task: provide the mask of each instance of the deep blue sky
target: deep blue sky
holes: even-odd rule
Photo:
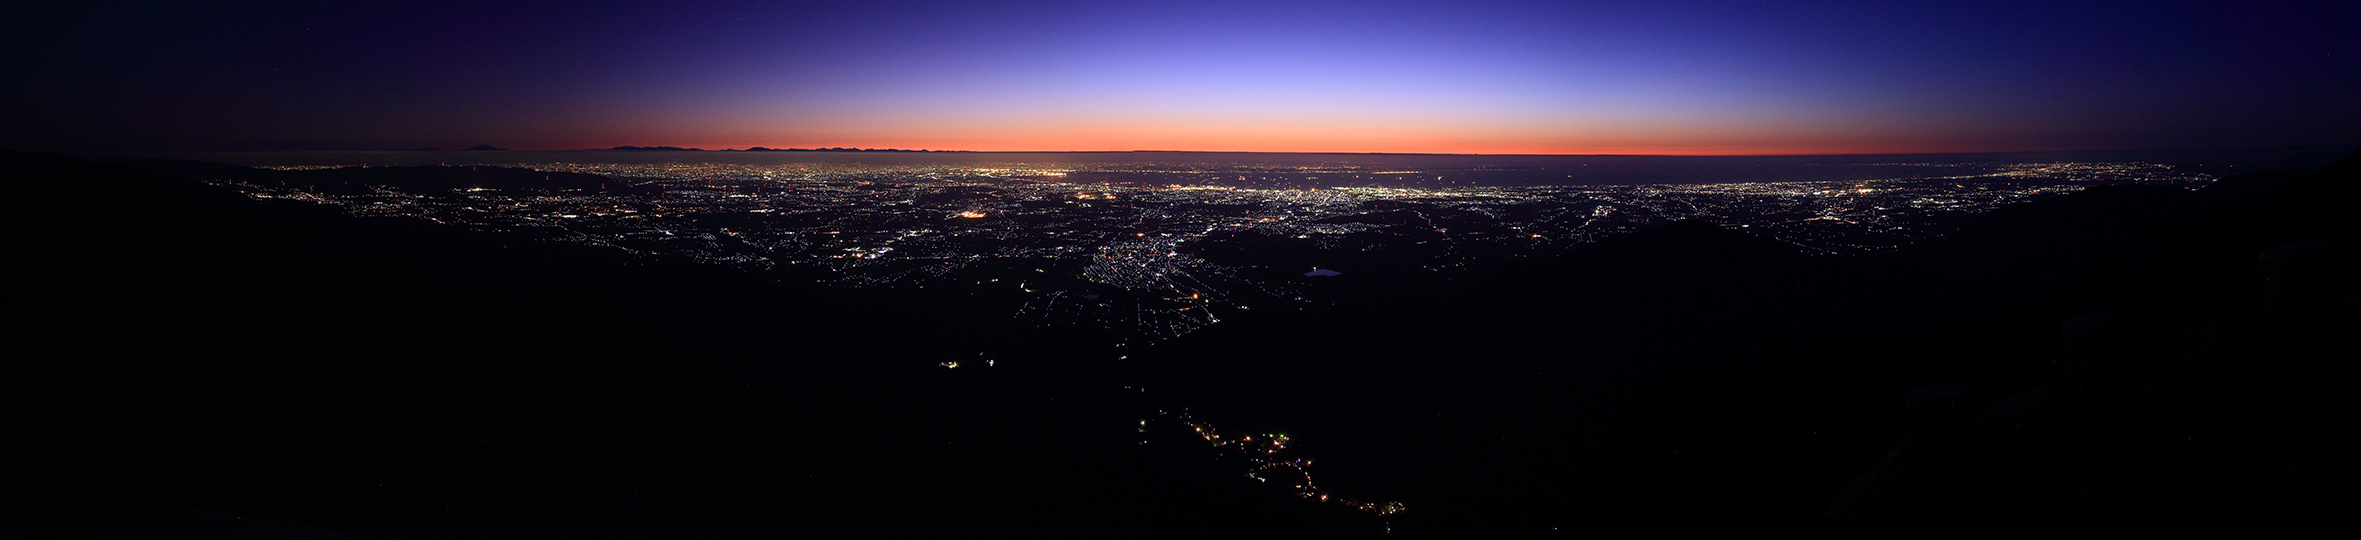
[[[341,150],[488,145],[541,149],[663,144],[712,148],[845,146],[991,150],[1193,150],[1505,153],[1791,154],[2223,147],[2361,143],[2361,42],[2346,28],[2361,16],[2357,3],[1984,2],[1926,5],[1892,2],[1168,2],[1145,6],[1099,2],[564,3],[502,4],[419,2],[355,7],[296,2],[158,6],[104,2],[18,14],[9,24],[8,132],[0,147],[55,150]]]

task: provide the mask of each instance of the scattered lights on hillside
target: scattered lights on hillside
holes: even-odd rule
[[[1190,429],[1192,434],[1217,449],[1224,458],[1241,460],[1249,467],[1243,476],[1262,484],[1280,486],[1307,500],[1337,504],[1382,516],[1404,512],[1408,507],[1399,501],[1370,501],[1341,495],[1321,487],[1314,479],[1310,469],[1313,459],[1293,455],[1292,438],[1286,433],[1251,433],[1221,430],[1206,422],[1195,419],[1185,409],[1179,416],[1180,424]],[[1147,421],[1141,420],[1141,431],[1146,431]]]

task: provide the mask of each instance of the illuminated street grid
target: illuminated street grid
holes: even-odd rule
[[[222,182],[253,197],[293,199],[340,206],[355,216],[402,216],[619,250],[640,257],[732,265],[852,288],[925,288],[1017,299],[1007,306],[1017,318],[1044,327],[1096,328],[1127,346],[1181,336],[1239,310],[1296,308],[1321,300],[1304,294],[1312,267],[1279,269],[1251,259],[1209,257],[1204,250],[1250,235],[1289,240],[1322,256],[1382,251],[1437,280],[1504,260],[1549,255],[1630,230],[1682,219],[1699,219],[1785,242],[1808,254],[1882,252],[1951,231],[1968,217],[2005,205],[2100,184],[2204,185],[2211,177],[2146,163],[1871,164],[1960,170],[1960,174],[1856,181],[1512,187],[1450,186],[1453,171],[1379,170],[1348,166],[1247,166],[1216,164],[789,165],[540,163],[517,167],[612,176],[610,189],[459,190],[413,194],[388,187],[340,194]]]

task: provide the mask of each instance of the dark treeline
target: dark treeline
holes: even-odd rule
[[[1949,432],[1914,426],[1902,396],[1930,385],[1957,384],[1949,399],[1979,411],[2004,410],[2068,379],[2060,322],[2089,314],[2133,314],[2160,337],[2230,319],[2264,296],[2256,256],[2279,245],[2328,240],[2324,265],[2350,264],[2361,161],[2229,178],[2200,190],[2110,185],[1995,211],[1948,237],[1884,256],[1814,257],[1701,221],[1669,224],[1450,282],[1421,281],[1405,272],[1357,271],[1303,282],[1330,305],[1239,312],[1182,339],[1116,356],[917,289],[835,290],[783,275],[662,261],[409,221],[353,218],[308,203],[252,200],[193,180],[437,186],[589,190],[601,178],[472,167],[269,171],[179,162],[93,163],[54,155],[7,153],[8,211],[20,242],[18,353],[6,370],[10,439],[25,441],[0,480],[28,537],[89,536],[209,527],[311,527],[377,537],[882,535],[1311,536],[1603,526],[1789,528],[1868,531],[2062,519],[2100,527],[2200,516],[2261,522],[2315,517],[2346,469],[2288,461],[2325,444],[2306,437],[2324,388],[2288,373],[2239,366],[2313,357],[2248,348],[2254,334],[2224,333],[2205,364],[2217,375],[2123,406],[2157,414],[2136,446],[2077,435],[2080,424],[2035,420],[2028,436],[1945,454],[1951,469],[1997,480],[1916,491],[1847,489],[1920,478],[1879,465],[1904,440]],[[1181,406],[1226,428],[1294,432],[1330,490],[1410,505],[1387,521],[1262,488],[1177,434],[1136,432],[1138,419]],[[1306,240],[1246,234],[1195,244],[1198,256],[1276,275],[1302,265],[1350,268]],[[2328,328],[2353,328],[2353,272],[2328,272],[2323,290],[2337,295]],[[935,367],[982,352],[1007,360],[989,371]],[[2167,359],[2194,346],[2158,339],[2151,356]],[[2102,481],[2076,464],[2113,455]],[[2159,449],[2166,432],[2205,440]]]

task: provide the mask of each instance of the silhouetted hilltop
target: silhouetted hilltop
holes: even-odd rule
[[[2230,206],[2248,204],[2272,195],[2290,181],[2309,177],[2316,172],[2308,169],[2287,169],[2225,177],[2196,191],[2208,202]]]
[[[2064,321],[2060,381],[2014,395],[1977,395],[1972,388],[1950,385],[1922,388],[1903,397],[1912,417],[1911,430],[1830,505],[1831,517],[1910,517],[1925,520],[2045,519],[2116,523],[2198,523],[2244,527],[2255,523],[2327,525],[2353,469],[2338,459],[2348,449],[2318,427],[2334,415],[2329,382],[2356,348],[2351,337],[2361,330],[2361,271],[2350,243],[2314,241],[2276,247],[2255,256],[2263,287],[2259,297],[2203,323],[2186,326],[2140,313],[2100,314]]]
[[[2274,196],[2248,213],[2267,212],[2271,213],[2292,212],[2291,220],[2275,226],[2300,230],[2318,227],[2330,229],[2338,234],[2351,234],[2361,229],[2361,217],[2344,210],[2353,197],[2361,196],[2361,150],[2310,175],[2289,180],[2274,191]]]
[[[2172,220],[2188,218],[2204,208],[2203,199],[2188,190],[2174,187],[2137,185],[2109,185],[2092,187],[2051,198],[1997,209],[1951,233],[1944,241],[1924,243],[1906,248],[1915,253],[1940,252],[1949,257],[1942,264],[1979,266],[1990,272],[2023,272],[2025,265],[2072,263],[2096,247],[2120,241],[2133,234]]]
[[[881,149],[857,148],[831,147],[826,148],[816,148],[811,151],[830,152],[925,152],[928,150]]]
[[[724,149],[718,151],[727,152],[934,152],[929,150],[875,149],[850,148],[834,147],[809,149],[787,148],[772,148],[756,146],[741,150],[735,149]],[[688,148],[669,146],[619,146],[608,149],[614,151],[657,151],[698,152],[707,151],[699,148]]]
[[[1913,427],[1830,506],[1829,515],[1907,517],[1932,520],[2006,518],[2123,522],[2221,520],[2242,523],[2325,522],[2353,471],[2333,456],[2344,452],[2319,432],[2331,390],[2321,381],[2357,349],[2351,338],[2361,327],[2361,272],[2351,205],[2361,193],[2361,151],[2318,171],[2283,171],[2229,178],[2194,195],[2221,199],[2187,201],[2175,196],[2132,211],[2139,227],[2096,224],[2078,212],[2123,212],[2129,201],[2092,199],[2029,203],[2008,217],[2019,236],[2044,231],[2074,240],[2055,242],[2036,272],[2012,283],[2022,294],[1994,291],[1990,301],[2025,305],[2051,327],[2025,330],[2060,335],[2062,343],[2039,353],[2057,359],[2061,369],[2017,390],[1952,386],[1925,387],[1905,397]],[[1959,247],[1938,242],[1932,252]]]
[[[1932,279],[1979,284],[1977,294],[2010,301],[2024,310],[2059,317],[2131,301],[2193,317],[2223,309],[2247,289],[2254,254],[2283,244],[2323,238],[2354,239],[2361,229],[2346,205],[2360,195],[2361,180],[2353,173],[2355,157],[2317,171],[2277,171],[2225,178],[2193,193],[2163,187],[2103,186],[1994,211],[1942,240],[1921,243],[1904,249],[1900,259],[1925,269]]]
[[[203,223],[223,218],[214,212],[228,208],[251,210],[253,202],[233,193],[150,174],[124,164],[97,165],[72,157],[53,154],[0,151],[0,166],[10,173],[12,193],[7,202],[14,217],[37,225],[53,219],[72,219],[73,206],[64,201],[114,201],[106,207],[141,213],[127,221],[141,222],[185,219]],[[253,170],[238,166],[185,162],[185,169],[196,171]],[[109,230],[124,227],[119,220],[102,224]],[[37,243],[51,240],[39,238]]]

